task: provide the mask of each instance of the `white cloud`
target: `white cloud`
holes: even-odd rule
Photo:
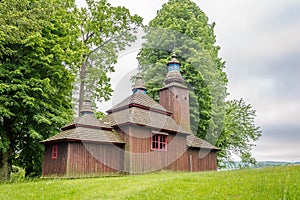
[[[299,127],[296,127],[294,131],[291,132],[286,128],[275,127],[270,129],[266,129],[266,130],[257,144],[257,145],[252,151],[255,158],[259,161],[264,161],[268,160],[277,161],[285,161],[292,162],[300,160],[300,156],[299,133]]]
[[[261,102],[255,105],[258,111],[257,113],[258,115],[258,121],[263,127],[263,125],[267,125],[269,126],[273,124],[276,125],[281,124],[287,126],[292,126],[297,125],[299,124],[300,114],[300,106],[299,101],[295,100],[280,98],[279,98],[275,100],[272,98],[263,98],[265,99],[261,99]]]

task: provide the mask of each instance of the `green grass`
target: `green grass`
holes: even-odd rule
[[[117,177],[88,178],[82,179],[42,179],[20,183],[5,183],[0,184],[0,199],[194,199],[269,199],[273,200],[280,199],[300,199],[300,166],[285,166],[283,167],[272,167],[256,169],[215,172],[191,173],[185,173],[163,172],[159,173],[133,176]]]

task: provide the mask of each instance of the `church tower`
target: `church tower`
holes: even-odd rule
[[[160,104],[168,110],[172,112],[172,116],[175,121],[182,127],[187,131],[190,131],[190,122],[189,99],[189,92],[188,88],[185,84],[182,76],[180,72],[180,63],[177,59],[174,53],[171,60],[167,64],[168,72],[165,79],[165,83],[164,87],[160,91]]]

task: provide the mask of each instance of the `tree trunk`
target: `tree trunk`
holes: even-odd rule
[[[13,134],[11,131],[11,125],[13,124],[14,120],[13,118],[9,119],[7,118],[3,118],[4,130],[4,134],[6,134],[6,137],[4,138],[8,138],[9,145],[8,146],[5,150],[6,151],[0,149],[0,181],[7,180],[11,179],[10,178],[10,174],[12,170],[12,157],[14,150],[14,139]]]
[[[10,180],[10,175],[12,167],[11,157],[12,155],[12,151],[11,146],[4,152],[1,151],[0,154],[1,161],[0,162],[0,181]]]
[[[80,116],[80,113],[83,105],[85,92],[85,86],[86,70],[86,64],[87,63],[83,62],[80,70],[80,80],[79,97],[79,101],[78,112],[78,116]]]

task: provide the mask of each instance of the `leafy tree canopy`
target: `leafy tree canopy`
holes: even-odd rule
[[[203,138],[213,136],[209,139],[216,138],[222,127],[222,123],[224,115],[223,108],[224,101],[227,94],[226,89],[227,80],[226,75],[223,71],[225,64],[218,56],[219,47],[215,45],[214,24],[209,24],[205,13],[201,11],[196,4],[188,0],[179,1],[177,0],[170,0],[168,3],[164,4],[161,10],[159,10],[157,16],[151,21],[146,29],[146,41],[143,45],[143,47],[138,56],[139,61],[144,74],[144,78],[150,95],[158,100],[158,90],[162,87],[165,76],[167,72],[165,66],[174,50],[177,53],[181,62],[181,72],[186,82],[190,86],[191,112],[191,129],[194,133]]]
[[[234,152],[244,160],[253,161],[250,150],[252,145],[250,141],[257,141],[260,135],[260,131],[250,119],[254,118],[254,111],[238,101],[232,101],[226,102],[227,92],[227,84],[228,80],[224,71],[225,63],[218,55],[220,47],[215,45],[216,39],[214,32],[215,23],[209,23],[208,18],[202,10],[193,2],[189,0],[169,0],[157,13],[157,15],[149,24],[145,29],[145,41],[138,55],[138,59],[141,66],[143,75],[149,95],[158,101],[159,96],[158,91],[163,86],[165,77],[167,72],[166,64],[170,59],[172,53],[175,52],[181,63],[180,71],[183,77],[190,89],[190,111],[191,131],[196,135],[214,144],[223,150],[219,154],[219,160],[222,161],[231,158],[231,153]],[[245,126],[232,126],[233,120],[231,108],[246,118],[236,118]],[[236,137],[230,138],[232,135],[228,132],[234,132]],[[252,126],[252,130],[247,128]],[[239,134],[240,130],[244,132]]]
[[[232,154],[234,154],[241,158],[242,167],[247,167],[251,165],[256,163],[255,159],[252,157],[251,152],[252,148],[258,140],[261,135],[260,129],[255,123],[256,112],[255,111],[250,104],[246,104],[244,100],[240,99],[241,100],[231,100],[226,102],[226,113],[224,121],[224,126],[222,132],[218,141],[218,146],[223,147],[219,153],[221,155],[220,164],[222,165],[226,161],[231,161]]]
[[[1,11],[0,14],[0,177],[4,179],[9,177],[12,164],[16,164],[25,168],[27,175],[32,174],[40,174],[43,150],[40,141],[47,138],[57,132],[61,126],[71,119],[72,115],[72,91],[74,80],[74,76],[70,73],[70,69],[77,65],[80,61],[80,54],[82,47],[78,40],[80,32],[77,26],[75,15],[70,12],[74,6],[74,2],[70,1],[48,0],[33,1],[27,0],[5,0],[0,2]]]
[[[79,105],[78,109],[80,110],[82,106],[84,97],[84,91],[89,90],[92,99],[100,101],[109,99],[112,92],[109,75],[107,74],[114,71],[113,65],[116,64],[118,51],[122,50],[133,41],[135,40],[135,35],[133,34],[137,28],[142,25],[142,18],[136,15],[131,15],[128,9],[124,7],[113,7],[105,0],[86,0],[88,6],[77,11],[77,15],[81,32],[80,40],[86,48],[86,52],[83,56],[83,61],[79,68]]]

